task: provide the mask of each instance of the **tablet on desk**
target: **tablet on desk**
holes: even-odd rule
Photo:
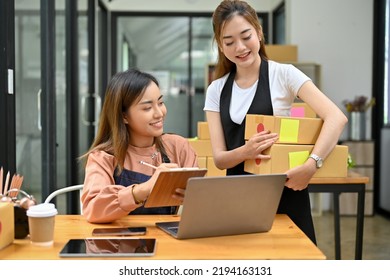
[[[168,170],[161,171],[151,192],[148,198],[145,203],[144,207],[148,208],[153,207],[174,206],[178,206],[183,203],[179,200],[175,199],[171,196],[175,193],[175,188],[180,188],[185,189],[187,184],[188,179],[192,177],[203,177],[207,172],[206,168],[189,167],[187,168],[173,168]]]
[[[110,235],[115,236],[126,236],[141,235],[145,235],[147,230],[146,227],[108,227],[106,228],[94,228],[92,232],[93,237],[94,236],[106,236]]]
[[[154,256],[156,244],[156,239],[152,238],[133,239],[127,238],[89,238],[85,239],[70,239],[59,253],[60,257],[135,257]]]

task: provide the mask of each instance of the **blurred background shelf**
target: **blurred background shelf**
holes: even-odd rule
[[[345,141],[341,144],[348,146],[351,157],[355,164],[350,170],[365,176],[369,177],[369,181],[366,185],[365,206],[365,215],[369,216],[374,214],[374,146],[374,142],[370,140],[365,141]],[[340,215],[357,215],[357,194],[353,193],[342,193],[340,196]]]

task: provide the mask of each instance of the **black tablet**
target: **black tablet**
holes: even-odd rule
[[[105,236],[109,235],[116,236],[128,236],[141,235],[145,235],[147,230],[146,227],[117,227],[111,228],[113,227],[109,227],[105,228],[97,228],[93,229],[92,234],[94,236]]]
[[[154,256],[156,244],[156,239],[152,238],[139,238],[135,239],[125,238],[89,238],[85,239],[72,239],[68,241],[59,254],[60,257],[135,257]]]

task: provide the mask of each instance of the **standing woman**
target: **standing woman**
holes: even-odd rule
[[[278,140],[278,134],[265,131],[255,134],[246,143],[244,139],[245,118],[246,114],[257,114],[281,116],[289,116],[291,105],[297,97],[308,104],[324,122],[321,132],[313,149],[312,154],[304,164],[286,171],[287,179],[277,213],[286,213],[302,231],[316,244],[316,241],[307,186],[311,178],[335,146],[348,119],[335,104],[322,93],[306,75],[292,65],[278,63],[268,59],[265,50],[264,35],[255,10],[244,1],[232,0],[226,0],[221,2],[214,12],[213,17],[214,39],[218,46],[218,59],[215,70],[215,80],[208,86],[204,108],[209,127],[215,165],[220,169],[227,169],[227,175],[247,174],[244,170],[244,161],[250,159],[269,160],[270,156],[261,153]]]
[[[186,139],[178,135],[170,134],[163,134],[163,125],[167,110],[160,91],[158,82],[153,75],[134,69],[115,74],[108,85],[102,110],[97,135],[90,149],[83,157],[87,157],[83,194],[81,198],[83,206],[83,214],[89,222],[100,223],[106,223],[111,222],[129,214],[174,214],[176,207],[143,208],[143,203],[150,193],[160,171],[175,167],[197,167],[197,156]],[[183,199],[184,193],[178,188],[176,198]],[[156,169],[140,163],[141,161],[154,165]]]

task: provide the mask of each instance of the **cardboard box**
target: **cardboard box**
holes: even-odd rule
[[[198,122],[197,125],[197,133],[198,139],[203,140],[210,140],[210,137],[208,123],[206,122]]]
[[[199,157],[198,155],[198,164],[199,168],[207,168],[207,157]]]
[[[12,243],[14,240],[15,233],[14,230],[14,204],[9,202],[0,202],[0,250],[5,247]]]
[[[290,116],[293,117],[298,117],[313,118],[317,118],[317,114],[315,112],[310,106],[303,102],[295,102],[294,104],[293,102],[290,112],[291,113]]]
[[[206,157],[210,156],[211,157],[213,156],[211,142],[210,140],[191,139],[188,139],[191,146],[192,146],[196,153],[198,157]]]
[[[315,144],[322,127],[323,120],[319,118],[299,118],[275,116],[259,115],[249,114],[246,116],[245,137],[246,140],[258,132],[265,130],[269,130],[274,133],[278,133],[280,139],[275,143],[284,144]]]
[[[294,62],[298,61],[298,49],[296,45],[265,45],[265,49],[268,57],[271,60],[279,62]]]
[[[208,171],[206,175],[207,177],[218,176],[226,176],[226,170],[221,170],[216,167],[214,163],[213,157],[207,157],[207,167]]]
[[[283,173],[292,168],[303,164],[308,158],[314,146],[315,145],[297,145],[275,144],[263,152],[272,156],[270,160],[249,160],[245,161],[244,170],[250,173],[257,174],[268,174]],[[323,166],[315,173],[313,177],[347,177],[347,169],[348,147],[341,145],[337,145],[325,160]]]

